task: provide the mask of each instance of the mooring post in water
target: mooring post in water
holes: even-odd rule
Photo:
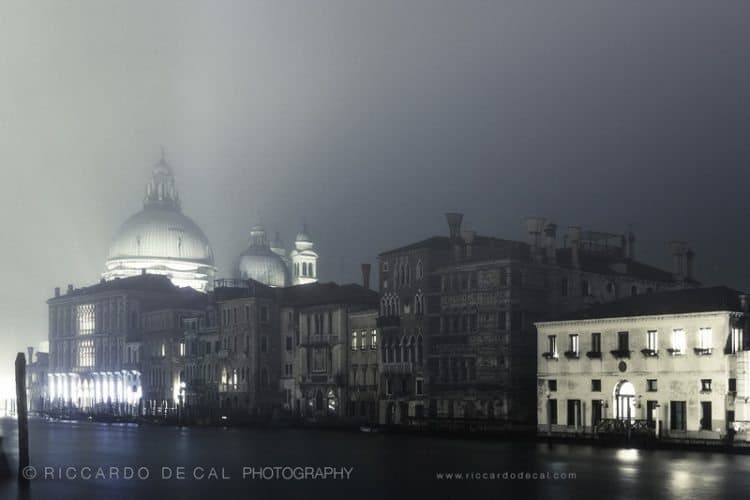
[[[19,469],[18,470],[18,477],[20,481],[27,482],[28,478],[24,477],[24,471],[29,465],[28,417],[27,412],[26,375],[26,362],[24,353],[20,352],[16,356],[15,366],[16,388],[16,406],[18,418]]]

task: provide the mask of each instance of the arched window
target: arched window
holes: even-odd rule
[[[421,333],[417,338],[416,362],[419,364],[423,364],[423,339]]]
[[[412,362],[416,362],[415,350],[416,348],[416,342],[414,336],[411,336],[408,342],[409,359],[408,361],[414,363]]]
[[[307,264],[308,263],[304,262],[302,264],[302,274],[303,276],[307,276],[308,275]]]
[[[314,267],[313,263],[310,263],[308,266],[309,276],[313,277],[315,276]]]
[[[351,347],[352,351],[356,351],[358,347],[358,334],[357,330],[352,332],[352,336]]]
[[[403,337],[399,340],[398,345],[395,346],[395,362],[401,362],[403,358]]]
[[[269,385],[269,377],[268,372],[266,367],[263,367],[261,371],[261,383],[263,387],[268,387]]]
[[[419,280],[423,278],[423,265],[421,260],[420,259],[417,263],[416,268],[416,279]]]

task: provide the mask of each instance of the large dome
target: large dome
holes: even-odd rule
[[[166,207],[148,206],[131,217],[123,224],[110,248],[108,259],[115,259],[139,257],[164,257],[177,260],[195,261],[210,265],[214,264],[213,254],[208,239],[199,227],[189,217],[178,211]]]
[[[111,279],[133,276],[143,272],[167,275],[176,286],[189,286],[202,291],[210,289],[215,275],[214,258],[210,243],[200,228],[188,217],[182,213],[171,169],[163,159],[154,168],[153,178],[147,187],[143,210],[130,217],[121,227],[110,248],[104,278]]]
[[[251,230],[249,246],[240,256],[238,266],[240,278],[245,279],[249,278],[273,287],[280,287],[287,286],[289,282],[289,273],[287,265],[282,257],[271,249],[266,237],[265,229],[261,225],[256,225]]]

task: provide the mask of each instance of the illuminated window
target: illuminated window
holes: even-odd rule
[[[656,352],[658,349],[658,332],[655,330],[651,330],[647,332],[647,348],[649,351]]]
[[[370,337],[370,349],[372,350],[376,350],[377,348],[377,330],[373,329],[371,332]]]
[[[360,350],[365,350],[367,346],[366,347],[367,339],[367,333],[366,331],[362,331],[360,335]]]
[[[712,342],[712,328],[700,328],[698,332],[698,350],[705,354],[710,354],[713,347]]]
[[[179,347],[179,355],[182,357],[186,356],[185,355],[185,344],[184,342],[180,342]]]
[[[358,340],[358,332],[354,331],[352,333],[352,338],[351,347],[353,351],[356,351],[357,350]]]
[[[734,354],[741,350],[742,350],[743,338],[743,333],[742,329],[735,327],[731,328],[730,349],[730,353]]]
[[[549,336],[548,337],[548,351],[547,351],[550,357],[557,358],[558,356],[556,337],[555,335],[551,335]]]
[[[569,351],[573,354],[578,355],[579,351],[579,335],[577,334],[571,334],[569,337],[570,344],[569,347]]]
[[[95,330],[95,304],[83,304],[77,306],[76,311],[78,322],[78,331],[79,335],[87,335],[92,334]]]
[[[682,329],[674,329],[672,337],[672,348],[671,350],[672,354],[684,354],[686,349],[686,340],[685,331]]]
[[[160,355],[161,357],[165,357],[166,355],[166,345],[163,341],[160,348]]]
[[[95,358],[95,351],[93,339],[89,339],[81,340],[78,347],[78,367],[93,367]]]

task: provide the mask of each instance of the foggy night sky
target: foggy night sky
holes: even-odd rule
[[[97,283],[111,242],[121,222],[141,208],[145,187],[163,144],[174,170],[185,213],[199,224],[212,243],[220,276],[229,276],[231,263],[246,246],[250,228],[260,218],[271,234],[278,229],[289,248],[305,216],[321,257],[321,280],[360,281],[359,263],[374,262],[379,252],[435,234],[447,234],[444,211],[463,211],[468,225],[480,233],[524,240],[523,217],[544,216],[559,224],[558,239],[568,225],[621,233],[631,227],[637,237],[637,258],[669,268],[666,240],[688,239],[696,253],[696,275],[704,282],[748,289],[750,128],[750,4],[738,2],[673,1],[508,2],[496,1],[140,2],[0,1],[0,207],[4,285],[0,290],[0,377],[11,375],[14,353],[47,338],[47,304],[55,286]]]

